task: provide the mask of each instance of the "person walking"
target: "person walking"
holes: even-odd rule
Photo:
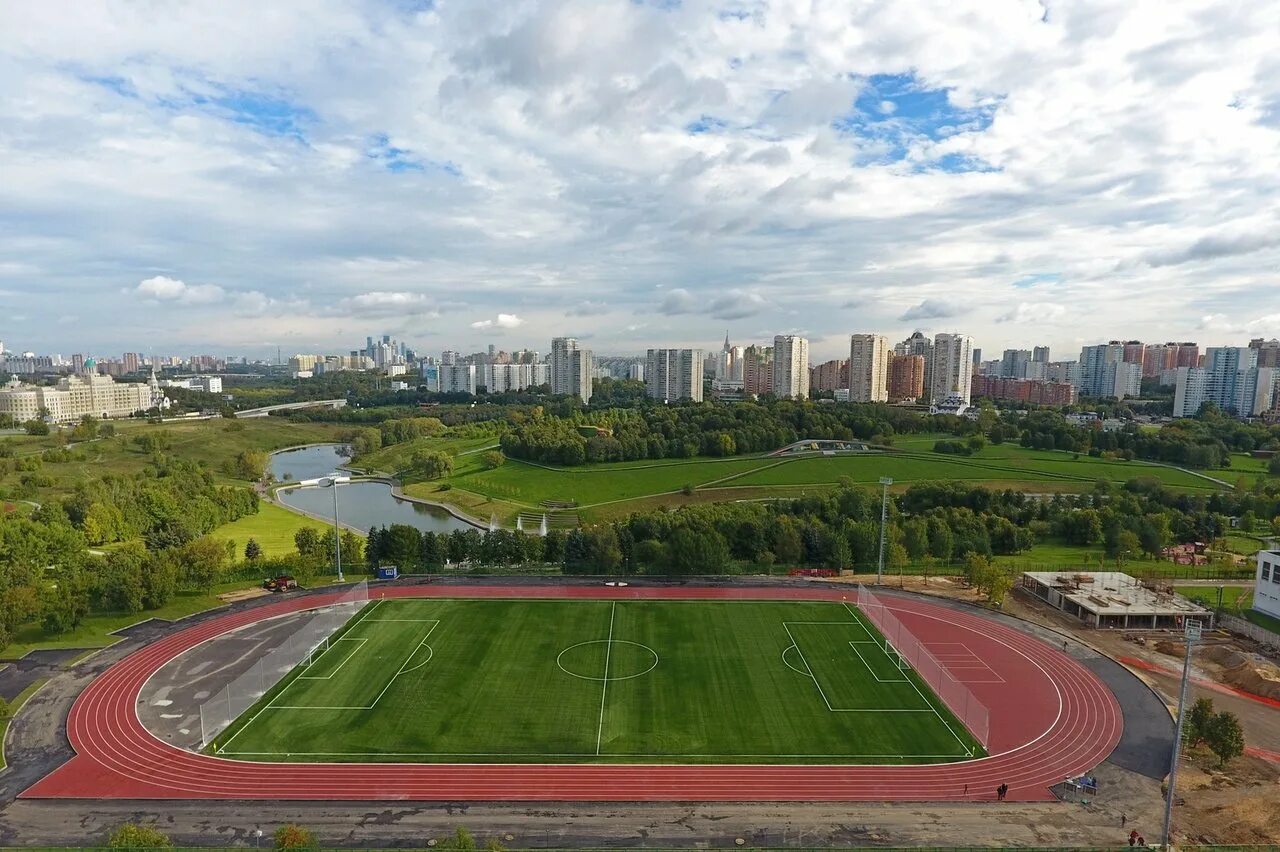
[[[1127,817],[1126,814],[1122,813],[1121,816],[1121,828],[1125,827],[1127,821]]]

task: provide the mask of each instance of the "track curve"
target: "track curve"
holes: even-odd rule
[[[267,763],[227,759],[185,751],[158,739],[141,724],[136,708],[145,681],[170,660],[203,641],[263,619],[327,605],[341,597],[338,592],[293,599],[216,618],[175,633],[122,659],[87,687],[70,710],[66,731],[76,756],[22,793],[23,798],[358,800],[617,801],[803,800],[808,801],[921,801],[995,798],[995,786],[1009,784],[1009,800],[1048,800],[1052,784],[1098,766],[1118,744],[1124,723],[1117,699],[1093,673],[1067,655],[1032,636],[989,619],[912,598],[881,595],[886,606],[925,643],[964,642],[995,674],[988,681],[965,684],[990,709],[990,757],[946,764],[895,766],[874,765],[450,764]],[[839,600],[851,591],[841,587],[733,588],[456,586],[438,585],[378,589],[376,597],[528,597],[533,598]]]

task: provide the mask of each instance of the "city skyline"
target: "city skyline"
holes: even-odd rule
[[[642,352],[652,345],[713,350],[720,328],[742,341],[804,335],[815,361],[841,357],[851,327],[889,336],[962,330],[992,352],[1035,338],[1063,353],[1109,338],[1198,340],[1204,347],[1275,334],[1280,325],[1276,193],[1280,179],[1280,75],[1268,72],[1274,23],[1265,4],[1237,9],[1205,28],[1214,5],[1168,7],[1154,26],[1145,8],[1126,4],[949,3],[910,20],[886,8],[797,10],[788,3],[537,2],[497,15],[464,6],[341,0],[307,15],[269,15],[259,6],[165,9],[130,2],[14,4],[1,39],[0,100],[4,235],[0,240],[0,337],[52,352],[73,328],[87,350],[233,351],[266,358],[278,346],[297,352],[339,350],[373,324],[426,350],[498,340],[512,350],[567,334],[596,351]]]

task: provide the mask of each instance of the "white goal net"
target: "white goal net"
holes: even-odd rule
[[[367,582],[362,582],[346,592],[336,603],[319,608],[307,615],[283,641],[260,658],[247,670],[200,706],[201,736],[202,747],[206,746],[277,684],[299,664],[311,664],[328,648],[329,638],[342,627],[369,602]]]

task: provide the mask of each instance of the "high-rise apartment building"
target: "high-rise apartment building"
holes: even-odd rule
[[[684,400],[699,402],[703,400],[703,366],[704,351],[700,349],[648,349],[644,372],[647,394],[650,398],[666,402],[674,402]]]
[[[870,334],[854,334],[850,340],[849,377],[849,402],[884,402],[888,400],[889,363],[892,356],[888,338],[882,335]],[[966,371],[970,369],[970,363],[967,359],[965,366]]]
[[[894,355],[890,364],[889,374],[888,401],[893,402],[914,401],[920,399],[924,394],[925,358],[920,355]]]
[[[953,333],[940,333],[934,337],[931,358],[927,364],[926,389],[930,401],[935,403],[948,397],[958,397],[967,405],[971,401],[972,361],[972,338],[966,335]]]
[[[743,393],[751,395],[760,395],[773,393],[773,371],[774,351],[772,347],[757,345],[747,346],[744,351],[743,370]]]
[[[1200,355],[1198,343],[1193,342],[1183,342],[1177,344],[1178,350],[1176,363],[1176,367],[1196,367],[1200,366]]]
[[[1258,351],[1257,367],[1262,368],[1280,367],[1280,339],[1265,340],[1261,338],[1250,340],[1249,347]]]
[[[577,338],[553,338],[552,343],[550,365],[550,381],[552,393],[578,396],[584,403],[590,400],[592,393],[593,364],[591,351],[579,348]]]
[[[1141,396],[1142,352],[1136,352],[1137,361],[1125,361],[1126,347],[1130,345],[1115,341],[1111,343],[1082,347],[1077,384],[1080,395],[1101,398],[1114,397],[1119,399]]]
[[[1145,347],[1141,341],[1131,340],[1129,341],[1111,341],[1112,345],[1117,344],[1122,347],[1122,360],[1127,363],[1142,364]]]
[[[927,401],[932,383],[933,342],[920,331],[915,331],[905,340],[894,347],[894,355],[917,355],[924,358],[924,392],[922,396],[922,401]]]
[[[1033,348],[1032,359],[1033,363],[1043,363],[1048,364],[1051,360],[1051,351],[1049,346],[1037,346]]]
[[[1247,347],[1211,347],[1206,350],[1203,368],[1179,367],[1177,373],[1173,417],[1195,416],[1206,402],[1212,402],[1224,411],[1241,416],[1250,416],[1265,413],[1275,406],[1275,368],[1258,369],[1258,349]]]
[[[789,335],[776,335],[773,342],[773,393],[780,398],[807,399],[809,394],[809,372],[808,339],[799,336]]]
[[[1001,361],[1000,377],[1009,378],[1027,378],[1033,355],[1031,350],[1005,349]]]
[[[835,391],[849,387],[849,361],[844,359],[835,359],[812,367],[810,373],[810,391]]]

